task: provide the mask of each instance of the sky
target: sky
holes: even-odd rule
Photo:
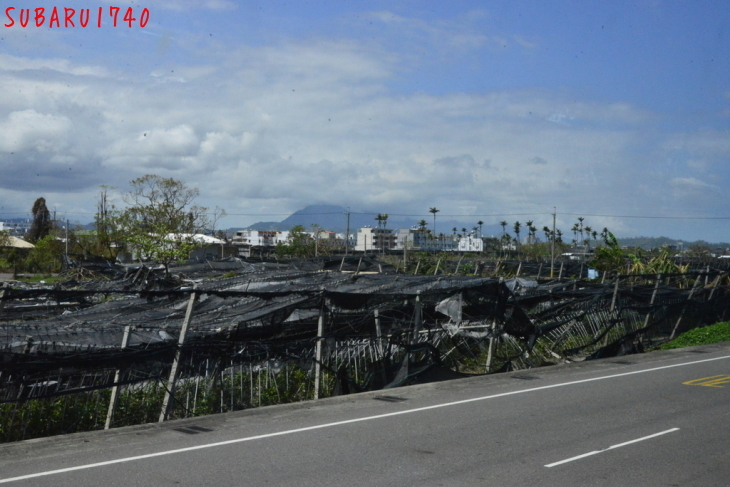
[[[438,218],[474,224],[533,220],[538,228],[551,224],[555,207],[558,227],[566,234],[580,215],[595,229],[606,227],[618,236],[665,236],[687,240],[730,241],[730,212],[725,194],[730,182],[730,12],[725,1],[691,0],[581,1],[325,1],[135,0],[106,3],[92,0],[0,1],[0,219],[28,216],[34,200],[42,195],[59,219],[92,222],[101,185],[111,186],[118,207],[130,181],[146,174],[172,177],[200,190],[199,204],[227,210],[218,227],[242,227],[258,221],[277,221],[310,204],[332,204],[350,207],[353,212],[381,212],[430,219],[429,207],[439,208]],[[52,8],[91,9],[88,27],[70,27],[48,26]],[[46,8],[44,25],[35,27],[33,8]],[[20,26],[20,8],[31,8],[28,27]],[[116,28],[109,11],[112,6],[121,8]],[[139,25],[143,8],[150,13],[145,27]],[[132,27],[121,19],[131,7]],[[103,11],[101,29],[96,25],[99,6]]]

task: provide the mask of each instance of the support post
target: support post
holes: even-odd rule
[[[680,324],[687,305],[685,304],[670,335],[669,340],[673,340],[676,332]],[[688,297],[687,302],[691,301],[692,298],[700,282],[699,276],[695,281]]]
[[[459,274],[458,273],[460,266],[462,260],[464,256],[464,254],[461,255],[456,267],[455,274]],[[439,261],[440,263],[440,258]]]
[[[421,301],[420,296],[421,292],[419,289],[416,296],[415,309],[414,332],[414,340],[416,340],[422,325],[422,314]]]
[[[118,368],[115,373],[114,380],[114,384],[112,388],[108,410],[104,429],[110,429],[118,399],[119,388],[118,384],[121,379],[122,370]],[[123,351],[128,345],[131,330],[131,326],[127,324],[124,329],[121,347]]]
[[[651,307],[654,303],[657,293],[657,291],[661,281],[661,274],[657,274],[655,286],[652,295],[650,302]],[[647,328],[649,320],[652,313],[652,312],[651,308],[646,315],[644,323],[643,328]]]
[[[408,235],[407,233],[404,240],[403,249],[403,260],[404,268],[403,273],[405,274],[407,270],[407,253],[408,239]]]
[[[5,299],[6,289],[2,286],[4,285],[0,284],[0,313],[1,315],[5,304]]]
[[[554,207],[553,218],[553,225],[551,243],[551,263],[550,278],[553,279],[554,277],[554,272],[555,250],[556,228],[556,207]]]
[[[322,303],[318,320],[317,339],[315,353],[315,371],[314,394],[314,399],[319,399],[321,383],[321,376],[322,372],[321,368],[324,325],[324,303]]]
[[[186,336],[192,316],[195,302],[197,299],[197,292],[195,287],[191,293],[183,323],[181,329],[178,341],[178,345],[172,365],[168,382],[168,387],[164,397],[160,415],[159,422],[163,422],[167,419],[174,398],[177,376],[181,354],[181,349],[185,341]]]
[[[494,352],[495,344],[495,337],[494,335],[496,331],[496,317],[492,324],[490,329],[491,331],[491,335],[489,341],[488,352],[485,372],[488,373],[490,372]]]
[[[617,277],[614,287],[613,295],[610,310],[612,313],[615,309],[615,308],[617,297],[620,279],[621,278]]]
[[[374,316],[376,333],[376,341],[377,345],[376,349],[378,349],[379,359],[383,359],[382,340],[382,332],[380,319],[379,314],[379,310],[375,308],[374,312]]]
[[[565,261],[561,261],[561,263],[559,273],[558,280],[562,279],[563,270],[564,262]]]
[[[716,289],[721,279],[722,275],[723,274],[718,274],[717,278],[714,280],[708,301],[711,301],[715,292]],[[0,309],[1,311],[1,306]]]

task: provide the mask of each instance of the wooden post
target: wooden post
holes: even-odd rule
[[[114,384],[112,388],[108,410],[104,429],[110,429],[118,398],[119,386],[117,385],[121,378],[122,370],[118,368],[115,373],[114,380]],[[122,339],[121,350],[125,349],[128,345],[131,330],[131,326],[129,325],[124,327],[123,337]]]
[[[342,259],[341,264],[339,270],[341,273],[345,260],[345,256],[343,256]]]
[[[360,256],[357,267],[355,274],[359,274],[360,269],[362,261],[362,256]]]
[[[490,371],[493,358],[494,351],[495,345],[495,339],[494,335],[496,330],[496,319],[492,321],[491,329],[491,333],[492,335],[489,340],[488,353],[485,372],[488,373]]]
[[[417,275],[420,265],[420,258],[417,262],[417,265],[414,272],[414,275]]]
[[[539,267],[536,279],[539,279],[541,274],[541,271],[543,266],[543,262],[541,260]]]
[[[617,277],[614,288],[610,310],[612,313],[615,309],[616,302],[620,279],[621,278]]]
[[[660,285],[661,278],[661,274],[657,274],[656,279],[654,290],[650,301],[650,305],[651,307],[654,303],[659,285]],[[650,308],[645,318],[644,325],[643,327],[646,328],[648,325],[649,320],[652,312]]]
[[[561,261],[561,263],[559,273],[558,280],[562,279],[563,270],[564,262],[565,261]]]
[[[520,260],[516,273],[515,277],[519,277],[521,271],[522,263]]]
[[[712,289],[709,296],[708,301],[711,301],[715,292],[716,289],[721,279],[722,275],[723,274],[718,274],[718,275],[714,282],[713,281]]]
[[[379,310],[375,308],[374,313],[376,336],[376,341],[377,345],[376,348],[378,351],[379,359],[383,359],[382,340],[382,333],[380,320],[379,315]]]
[[[459,274],[458,273],[462,259],[463,259],[464,255],[463,254],[461,255],[456,267],[455,274]]]
[[[686,303],[680,314],[669,338],[670,342],[674,337],[676,332],[681,322],[684,313],[686,309]],[[700,280],[698,276],[689,294],[687,302],[691,301],[695,291],[700,284]]]
[[[408,235],[407,233],[404,240],[403,249],[403,253],[404,275],[407,271],[407,253],[408,239]]]
[[[437,261],[437,265],[434,271],[434,275],[436,275],[440,266],[441,257]],[[458,265],[457,267],[457,273],[458,271]]]
[[[188,304],[185,317],[182,325],[178,341],[178,345],[173,362],[168,382],[168,387],[164,397],[160,415],[159,422],[164,422],[169,414],[172,403],[174,400],[174,396],[179,365],[181,354],[181,347],[183,346],[192,316],[195,302],[197,299],[197,291],[193,287]]]
[[[317,339],[315,353],[315,372],[314,395],[314,399],[319,399],[321,383],[321,372],[322,350],[324,327],[324,303],[322,303],[319,316],[318,322]]]
[[[414,340],[416,339],[420,330],[422,323],[422,312],[420,296],[421,290],[417,291],[415,307],[415,311],[414,334]]]

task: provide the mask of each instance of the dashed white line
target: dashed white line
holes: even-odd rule
[[[679,430],[679,428],[673,428],[668,430],[657,433],[611,446],[605,449],[590,452],[573,457],[546,465],[544,466],[550,468],[594,455],[625,446],[674,432]]]

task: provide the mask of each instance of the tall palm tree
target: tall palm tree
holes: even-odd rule
[[[499,224],[502,226],[503,230],[503,236],[506,235],[506,227],[508,224],[508,222],[506,221],[501,221]]]
[[[430,212],[433,214],[434,223],[433,228],[433,233],[435,236],[436,232],[436,226],[435,228],[436,222],[436,213],[440,211],[435,207],[431,207],[429,211]]]
[[[520,245],[521,244],[520,239],[520,235],[521,223],[518,221],[516,221],[513,226],[513,229],[516,236],[517,251],[518,255],[518,259],[519,259]]]
[[[424,233],[425,233],[426,227],[427,227],[427,223],[426,220],[422,219],[418,222],[419,230]]]
[[[482,235],[482,225],[485,223],[481,220],[477,222],[477,223],[479,227],[479,236],[481,239]]]

